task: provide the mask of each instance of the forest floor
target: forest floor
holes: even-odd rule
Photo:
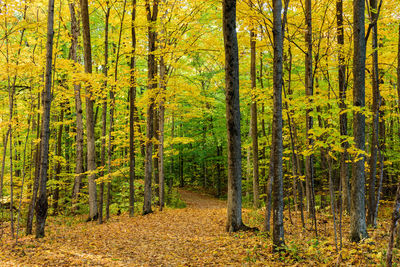
[[[287,250],[279,254],[272,254],[271,238],[261,232],[242,232],[230,234],[225,232],[226,214],[226,202],[201,193],[180,189],[181,196],[188,206],[182,209],[166,209],[161,212],[157,211],[148,215],[131,218],[126,214],[112,217],[109,221],[101,225],[94,222],[87,223],[66,217],[49,218],[45,238],[38,240],[32,236],[22,237],[16,245],[14,240],[7,240],[4,235],[0,245],[0,266],[33,266],[37,265],[56,266],[86,265],[91,266],[181,266],[228,265],[232,266],[245,265],[273,266],[282,265],[331,265],[339,262],[348,265],[369,265],[382,263],[387,243],[387,235],[388,224],[380,225],[381,229],[374,231],[371,238],[357,245],[344,243],[344,247],[340,255],[335,251],[334,240],[326,220],[321,220],[320,230],[322,234],[318,240],[313,237],[313,233],[303,229],[297,215],[292,211],[292,224],[286,217],[285,228]],[[257,211],[244,209],[244,221],[247,225],[260,227],[264,211],[261,209]]]

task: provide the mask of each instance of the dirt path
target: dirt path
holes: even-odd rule
[[[180,190],[181,196],[188,206],[183,209],[168,209],[162,212],[157,211],[149,215],[130,218],[125,215],[113,218],[107,223],[100,225],[93,223],[81,223],[70,226],[52,223],[47,228],[47,236],[42,240],[38,241],[31,237],[24,238],[18,246],[3,244],[3,250],[0,254],[0,264],[10,261],[23,265],[51,265],[55,266],[68,265],[113,266],[193,266],[216,265],[240,265],[248,263],[255,264],[252,258],[251,249],[256,246],[266,245],[261,239],[252,233],[227,234],[225,230],[226,214],[226,203],[206,195],[183,190]],[[265,257],[259,254],[255,257],[259,260]]]

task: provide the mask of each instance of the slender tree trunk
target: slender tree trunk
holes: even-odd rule
[[[251,115],[251,131],[253,154],[253,204],[254,208],[259,208],[259,168],[258,145],[258,140],[257,117],[257,111],[256,88],[256,35],[253,29],[250,33],[251,57],[251,82],[252,92]]]
[[[378,154],[379,138],[379,104],[380,100],[379,83],[378,53],[378,37],[377,18],[378,20],[377,0],[370,0],[371,18],[372,24],[372,49],[373,61],[372,84],[373,94],[372,112],[373,116],[372,127],[371,154],[369,162],[369,185],[367,223],[369,225],[373,225],[375,220],[374,218],[376,205],[375,194],[375,190],[377,167]]]
[[[393,255],[392,252],[394,244],[395,234],[395,230],[397,225],[400,218],[400,181],[397,186],[396,197],[393,212],[391,225],[389,237],[389,242],[386,261],[387,266],[391,267],[392,265],[392,259]],[[398,54],[397,59],[398,63],[397,68],[397,85],[398,101],[399,99],[398,105],[399,111],[400,113],[400,25],[399,23],[398,44]],[[400,135],[400,130],[399,133]]]
[[[116,105],[115,96],[115,86],[112,86],[110,92],[110,100],[111,100],[109,113],[110,113],[109,135],[108,142],[108,167],[107,169],[109,177],[109,180],[107,184],[107,191],[106,214],[107,221],[110,217],[111,192],[112,186],[112,178],[110,176],[112,169],[112,165],[113,147],[112,142],[113,138],[112,134],[114,130],[114,121],[115,103]],[[126,6],[127,0],[124,0],[124,2],[121,19],[119,33],[117,48],[114,72],[114,83],[117,84],[118,80],[118,67],[120,56],[121,45],[123,26],[126,10]]]
[[[108,85],[107,81],[108,75],[108,64],[109,46],[108,48],[109,40],[109,22],[110,12],[109,1],[106,1],[105,21],[104,44],[104,63],[103,72],[105,80],[104,85],[104,91],[107,91],[107,87]],[[102,121],[101,144],[101,166],[105,169],[106,161],[106,143],[107,121],[107,93],[105,93],[103,98],[102,117]],[[100,185],[99,204],[99,224],[103,223],[104,186],[104,181],[101,181]],[[104,171],[101,171],[100,176],[104,177]]]
[[[174,178],[175,176],[175,165],[174,156],[173,154],[170,156],[171,160],[170,177],[168,183],[168,193],[169,195],[172,191],[172,189],[174,182],[173,176]],[[171,140],[173,140],[175,137],[175,116],[174,112],[172,112],[171,133]],[[171,145],[171,151],[174,151],[174,146],[172,141]]]
[[[333,180],[332,175],[332,159],[328,152],[327,154],[328,172],[329,188],[330,194],[330,198],[331,210],[333,219],[334,233],[335,246],[337,251],[338,251],[337,232],[336,215],[335,202],[335,193]]]
[[[246,187],[246,196],[249,200],[250,199],[251,193],[251,187],[250,189],[251,181],[251,149],[250,145],[249,145],[246,150]],[[251,138],[251,127],[250,125],[249,138]]]
[[[164,62],[164,58],[165,57],[161,56],[160,63],[160,79],[161,97],[159,105],[159,144],[158,155],[159,177],[159,198],[160,210],[162,210],[164,206],[164,187],[165,183],[164,164],[164,121],[165,107],[164,102],[165,102],[166,80],[166,67]]]
[[[226,104],[227,135],[228,147],[228,201],[227,216],[228,216],[226,228],[227,232],[235,232],[241,229],[244,225],[242,221],[242,196],[241,173],[241,151],[240,118],[239,89],[239,77],[238,46],[236,28],[236,0],[223,0],[223,28],[225,55],[225,82]]]
[[[81,86],[78,84],[74,84],[75,109],[76,117],[76,163],[75,176],[72,195],[72,210],[74,211],[78,202],[79,194],[84,172],[83,163],[84,159],[83,152],[83,116],[81,94]],[[75,7],[74,3],[70,3],[69,6],[71,17],[71,30],[72,34],[71,47],[70,54],[71,52],[71,59],[76,63],[78,63],[77,53],[78,45],[78,39],[80,34],[79,27],[79,22],[77,22],[75,11]]]
[[[184,166],[184,160],[182,155],[183,153],[182,144],[180,144],[179,147],[179,159],[178,157],[179,163],[179,168],[180,186],[181,188],[185,186],[184,173],[183,174]],[[179,128],[179,133],[182,138],[183,136],[183,125],[181,121]],[[182,117],[181,118],[182,120]]]
[[[45,86],[43,93],[43,111],[42,124],[41,147],[40,172],[40,178],[39,195],[36,207],[36,238],[44,237],[45,233],[45,225],[47,214],[48,205],[46,187],[47,180],[49,144],[50,130],[49,128],[50,124],[50,112],[52,96],[51,97],[52,73],[52,64],[53,42],[54,32],[53,28],[54,24],[54,0],[49,0],[48,5],[48,15],[47,36],[46,51],[47,49],[46,58],[46,63]]]
[[[39,189],[39,182],[41,150],[41,141],[36,144],[35,151],[33,159],[34,159],[35,167],[34,179],[33,184],[31,201],[29,205],[27,219],[26,235],[30,235],[32,234],[32,230],[34,215],[34,211],[36,206],[38,187]],[[41,136],[41,131],[40,122],[41,118],[40,113],[39,111],[37,115],[36,130],[36,137],[38,140]],[[40,93],[38,93],[38,99],[37,108],[40,109],[41,104],[40,106],[41,100]]]
[[[55,177],[55,186],[53,194],[53,214],[57,216],[59,203],[60,188],[59,183],[61,170],[62,166],[60,161],[57,161],[56,165],[54,179]],[[62,139],[63,131],[64,111],[64,107],[61,107],[59,122],[60,123],[57,135],[57,146],[56,155],[61,158],[62,150]]]
[[[86,87],[86,117],[87,139],[87,162],[89,191],[89,220],[96,220],[98,216],[97,198],[96,181],[95,183],[96,176],[95,172],[96,168],[96,162],[94,127],[94,114],[93,110],[94,102],[92,95],[91,88]],[[92,58],[91,49],[90,28],[89,15],[88,4],[88,0],[81,0],[81,14],[82,24],[83,38],[84,54],[85,72],[90,74],[92,71]]]
[[[132,9],[131,30],[132,46],[130,66],[130,78],[129,101],[129,106],[130,110],[129,114],[130,122],[129,132],[130,136],[129,140],[129,152],[130,156],[129,173],[129,184],[130,188],[129,199],[129,213],[130,217],[134,217],[134,203],[135,199],[134,197],[135,189],[134,191],[135,169],[135,129],[134,131],[135,123],[135,111],[136,89],[135,67],[136,45],[136,30],[135,26],[136,14],[136,0],[132,0]]]
[[[282,104],[283,60],[283,35],[282,20],[281,16],[282,12],[282,0],[273,0],[273,34],[274,50],[273,73],[273,85],[274,91],[273,100],[274,104],[273,115],[271,151],[270,166],[270,178],[273,182],[273,242],[274,250],[279,250],[284,244],[284,237],[283,212],[284,208],[283,197],[283,173],[282,164],[283,148],[282,129],[283,125],[282,116]]]
[[[343,50],[344,44],[343,14],[343,0],[336,0],[337,26],[337,39],[339,50],[338,48],[339,69],[338,73],[339,87],[339,105],[341,110],[340,119],[340,134],[343,136],[347,136],[347,113],[344,111],[347,109],[346,100],[346,93],[347,89],[346,78],[346,68],[344,54]],[[341,146],[343,150],[340,156],[340,177],[342,185],[342,201],[343,209],[349,212],[350,210],[350,192],[348,172],[348,165],[346,162],[348,159],[348,154],[347,150],[349,146],[348,142],[347,142],[342,139]]]
[[[14,237],[14,202],[14,187],[13,166],[13,136],[12,132],[11,119],[9,129],[10,131],[9,153],[10,165],[10,219],[11,237]],[[12,116],[13,112],[13,108],[14,102],[11,98],[14,98],[14,93],[15,91],[13,87],[12,92],[12,94],[10,91],[10,119]]]
[[[354,82],[353,91],[353,105],[357,108],[365,108],[365,59],[366,55],[365,32],[365,0],[354,0],[353,4],[354,12],[354,28],[354,46],[353,69]],[[350,230],[350,241],[357,242],[367,237],[366,223],[365,218],[365,168],[364,164],[365,160],[364,154],[353,159],[351,195]],[[365,152],[365,115],[360,111],[354,111],[353,122],[355,148],[362,152]]]
[[[311,105],[312,103],[313,91],[313,61],[312,34],[312,7],[311,0],[305,0],[305,9],[307,29],[305,36],[305,40],[307,44],[307,50],[305,62],[305,79],[306,95],[309,100],[308,104]],[[313,155],[309,155],[311,156],[306,156],[306,189],[308,201],[308,209],[312,218],[314,222],[314,229],[317,237],[317,229],[315,209],[314,182],[314,162]],[[306,112],[306,125],[307,133],[306,131],[308,149],[313,149],[313,144],[314,142],[309,132],[313,127],[313,117],[309,114],[313,111],[313,107],[309,107]]]
[[[16,234],[16,244],[18,241],[20,224],[21,212],[22,207],[23,191],[25,185],[26,171],[26,157],[27,145],[30,133],[31,127],[31,125],[32,115],[28,115],[28,126],[27,133],[25,138],[24,147],[23,157],[22,174],[21,190],[20,195],[18,207],[17,223]],[[33,110],[34,104],[32,104],[31,108],[31,112]]]
[[[148,27],[148,42],[149,46],[148,61],[148,88],[150,96],[149,103],[147,109],[146,147],[145,166],[145,183],[144,194],[143,215],[147,214],[152,212],[151,203],[151,196],[152,192],[151,188],[152,178],[152,157],[153,145],[152,140],[154,133],[154,91],[157,85],[155,80],[157,72],[157,65],[155,61],[155,57],[154,53],[156,49],[156,35],[155,22],[157,21],[159,0],[154,0],[152,10],[151,9],[149,0],[146,0],[146,8]]]

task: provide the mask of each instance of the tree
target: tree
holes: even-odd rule
[[[49,0],[48,5],[47,41],[46,46],[46,62],[45,85],[42,98],[43,102],[42,132],[41,137],[41,147],[40,170],[40,178],[39,195],[36,207],[36,218],[37,222],[36,227],[36,238],[44,237],[45,233],[45,225],[47,214],[48,205],[47,196],[47,189],[46,184],[47,182],[49,158],[48,156],[49,152],[50,124],[50,114],[52,95],[51,96],[52,76],[53,41],[54,31],[53,27],[54,25],[54,0]]]
[[[372,107],[373,120],[372,125],[371,150],[371,154],[369,162],[369,186],[368,203],[367,224],[375,227],[376,225],[375,212],[376,208],[375,189],[377,169],[378,150],[379,142],[379,115],[380,103],[381,99],[379,85],[378,51],[378,9],[377,0],[370,0],[371,17],[372,31],[373,66],[372,77],[373,100]]]
[[[130,78],[129,101],[129,153],[130,157],[129,166],[129,186],[130,190],[129,197],[129,213],[131,217],[134,216],[134,196],[135,164],[135,133],[134,129],[135,123],[135,108],[136,90],[135,67],[136,43],[136,30],[135,26],[136,14],[136,0],[132,0],[131,36],[132,40],[131,47],[132,51],[130,65]]]
[[[251,75],[250,73],[251,79],[252,94],[251,113],[251,133],[253,153],[253,206],[258,209],[259,205],[259,163],[258,142],[257,111],[256,88],[256,35],[253,28],[250,32],[251,54]]]
[[[339,49],[338,50],[339,68],[338,72],[339,92],[339,105],[341,110],[340,119],[340,134],[343,136],[347,136],[348,133],[347,128],[347,113],[344,111],[347,109],[346,100],[347,83],[346,82],[346,68],[344,54],[343,50],[344,48],[343,8],[343,0],[337,0],[336,3],[337,25],[337,40]],[[347,150],[349,146],[348,142],[346,142],[343,137],[341,146],[343,150],[340,157],[340,175],[342,190],[342,205],[345,210],[350,211],[350,193],[348,171],[348,166],[346,162],[348,159],[348,154]]]
[[[158,8],[159,0],[154,0],[152,7],[151,9],[150,5],[150,1],[146,0],[146,10],[148,26],[148,46],[149,44],[148,53],[148,88],[150,97],[149,102],[147,109],[146,147],[145,170],[145,182],[143,210],[143,215],[145,215],[152,212],[151,205],[151,196],[152,162],[153,141],[152,140],[154,132],[154,106],[155,108],[154,99],[154,92],[157,85],[156,79],[157,71],[157,65],[155,60],[156,40],[157,36],[155,27],[155,23],[157,19],[158,13]]]
[[[109,2],[106,0],[105,17],[104,43],[104,62],[103,73],[105,80],[104,85],[104,89],[106,92],[108,84],[107,79],[108,75],[108,71],[109,65],[108,67],[109,45],[109,22],[110,12],[111,8],[109,6]],[[102,117],[101,143],[101,166],[105,167],[106,163],[106,143],[107,121],[107,94],[105,93],[103,98]],[[103,213],[104,191],[104,181],[101,181],[100,185],[99,208],[99,223],[101,224],[103,221]],[[104,176],[104,171],[99,175]]]
[[[75,107],[76,117],[76,163],[75,176],[73,188],[72,197],[73,210],[75,209],[74,205],[77,203],[83,176],[82,173],[84,172],[83,165],[83,121],[81,93],[81,86],[78,84],[74,84]],[[79,29],[79,24],[77,21],[75,11],[75,6],[73,2],[68,5],[69,6],[71,18],[71,31],[72,35],[71,46],[70,50],[71,58],[75,64],[78,62],[77,51],[78,47]]]
[[[305,56],[305,79],[306,95],[308,99],[308,104],[311,105],[312,103],[312,98],[314,94],[313,55],[312,24],[312,9],[311,0],[305,0],[305,14],[307,30],[306,31],[305,38],[307,49]],[[314,178],[314,158],[312,154],[305,157],[306,165],[305,163],[306,175],[306,182],[307,208],[314,222],[314,226],[315,234],[318,235],[317,230],[317,226],[315,208]],[[306,126],[307,150],[312,150],[314,141],[312,137],[310,136],[310,132],[313,128],[313,117],[310,113],[314,110],[310,106],[306,111]]]
[[[282,106],[283,58],[283,41],[282,20],[281,16],[282,12],[282,0],[273,0],[273,46],[274,50],[273,69],[273,103],[273,115],[271,151],[270,164],[270,173],[273,184],[273,244],[275,249],[279,250],[284,244],[284,236],[283,213],[284,206],[283,199],[283,171],[282,164],[283,148],[282,129],[283,125],[282,116]]]
[[[87,164],[89,175],[88,173],[89,195],[89,220],[96,220],[98,216],[96,183],[95,181],[96,175],[95,173],[96,167],[95,138],[94,133],[94,114],[93,110],[94,102],[93,98],[92,93],[89,86],[86,86],[86,116],[87,138]],[[88,75],[92,73],[92,54],[91,49],[90,28],[89,15],[88,4],[88,0],[81,0],[81,13],[82,25],[83,39],[84,57],[85,71]]]
[[[391,267],[392,266],[392,262],[393,254],[392,252],[395,240],[395,236],[396,232],[395,230],[397,225],[400,218],[400,181],[397,186],[396,196],[393,210],[392,217],[391,226],[389,234],[389,242],[387,254],[386,261],[387,266]],[[398,34],[398,41],[397,62],[397,85],[398,101],[399,99],[398,105],[399,111],[400,109],[400,25],[399,23]]]
[[[242,219],[242,206],[241,165],[241,151],[240,118],[239,91],[239,74],[238,47],[236,29],[236,0],[223,0],[223,28],[225,55],[225,74],[226,114],[228,149],[228,205],[227,212],[228,218],[226,228],[227,232],[235,232],[241,230],[244,226]]]
[[[351,187],[350,234],[350,241],[357,242],[367,237],[366,223],[365,218],[365,168],[364,164],[365,160],[365,116],[363,113],[363,109],[365,106],[365,63],[366,53],[365,30],[365,1],[361,0],[354,0],[353,5],[353,15],[354,23],[353,27],[354,43],[353,66],[353,103],[355,110],[353,114],[353,126],[355,147],[358,151],[358,156],[353,159],[353,163]]]

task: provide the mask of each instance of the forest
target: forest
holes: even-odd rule
[[[78,265],[113,266],[287,266],[317,266],[321,265],[350,266],[399,266],[400,258],[400,1],[364,0],[94,0],[0,0],[0,243],[0,266],[74,266]]]

